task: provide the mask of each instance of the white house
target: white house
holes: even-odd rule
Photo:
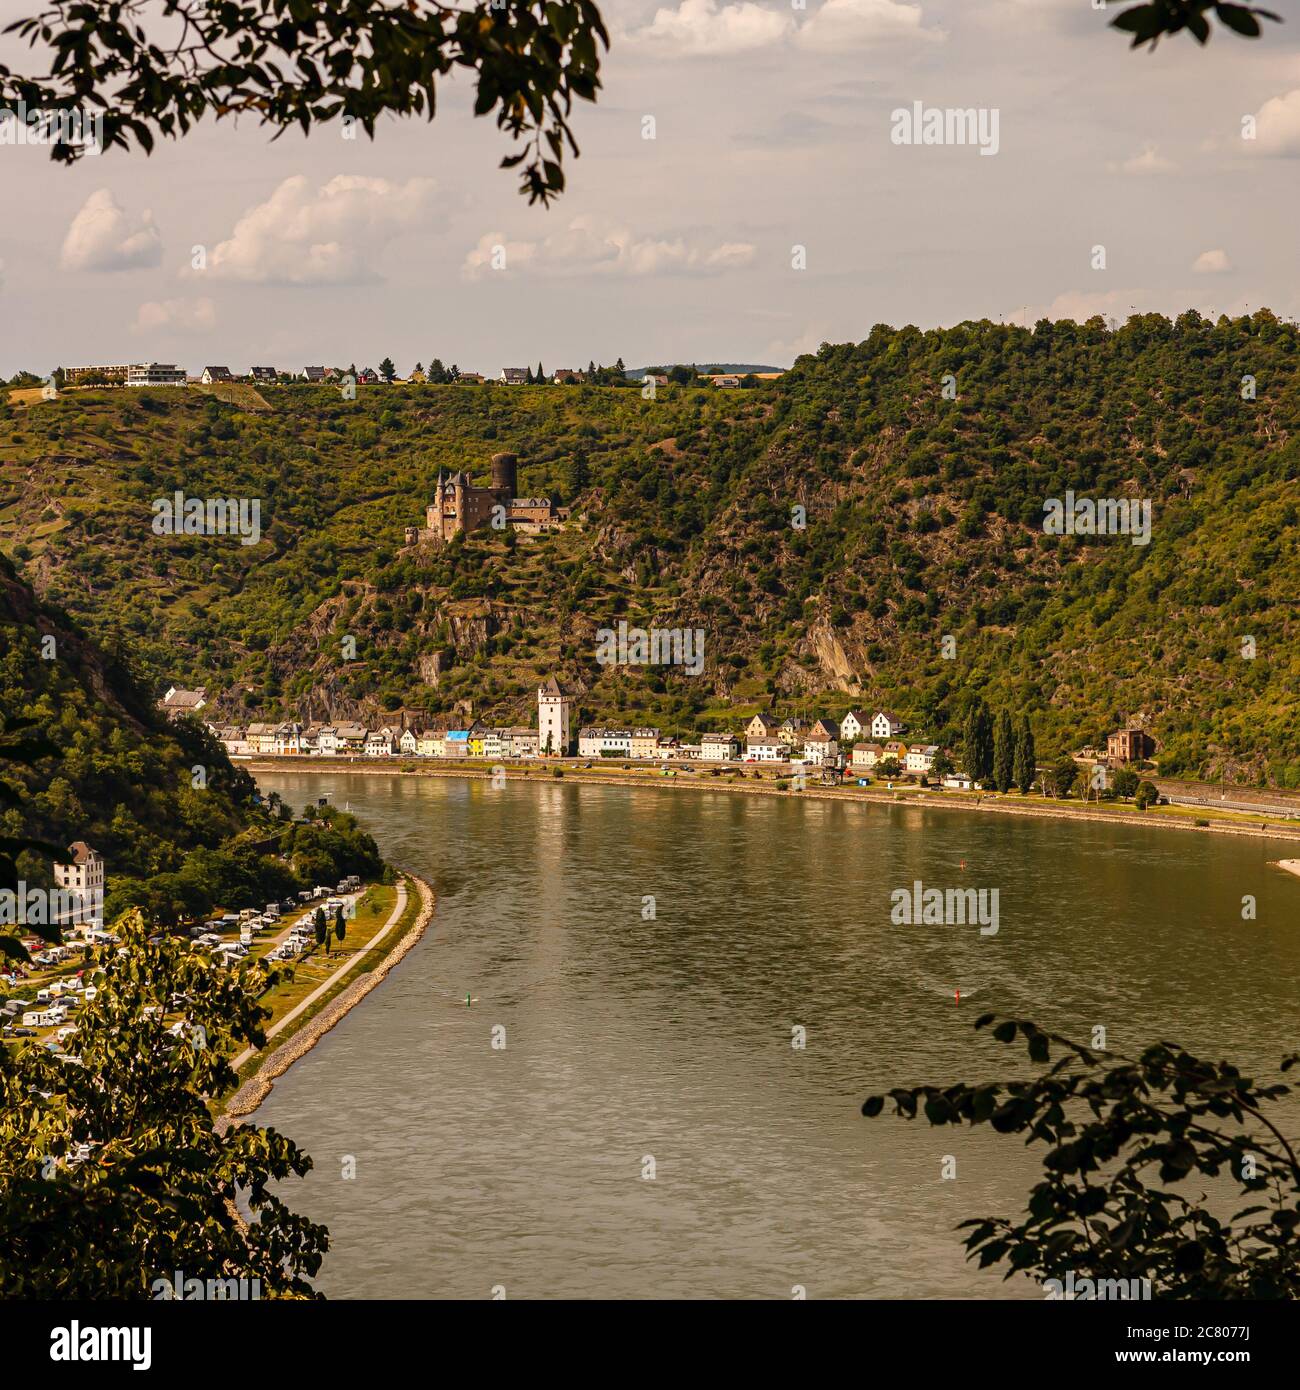
[[[321,725],[318,731],[317,738],[317,751],[320,756],[335,756],[338,750],[337,728],[332,725]]]
[[[222,744],[226,751],[228,756],[247,756],[250,750],[245,730],[237,725],[224,725],[220,726],[208,724],[209,729]]]
[[[805,738],[803,745],[803,755],[806,761],[816,766],[825,766],[835,763],[839,750],[834,728],[823,721],[819,720]]]
[[[482,748],[482,756],[489,759],[498,760],[509,756],[509,740],[508,731],[502,728],[491,728],[483,731],[481,738]]]
[[[852,743],[869,727],[870,723],[869,717],[863,712],[856,710],[849,710],[840,722],[840,740],[845,743]]]
[[[789,760],[790,746],[778,739],[748,739],[746,745],[746,760],[754,761],[784,762]]]
[[[508,385],[526,384],[528,379],[528,369],[516,367],[502,367],[499,380]]]
[[[706,761],[725,761],[736,758],[739,750],[739,743],[736,737],[728,733],[706,733],[701,740],[701,758]]]
[[[295,722],[287,722],[276,726],[273,736],[272,752],[277,755],[299,755],[303,752],[302,739],[302,725]]]
[[[940,748],[935,745],[912,745],[907,751],[904,764],[905,768],[908,772],[929,773],[932,769]]]
[[[206,385],[232,382],[234,378],[228,368],[224,366],[205,366],[201,376],[202,383]]]
[[[56,888],[75,895],[69,912],[59,914],[59,924],[69,926],[86,922],[94,926],[102,926],[105,885],[105,869],[103,857],[85,842],[78,840],[69,847],[71,862],[67,864],[54,864],[53,869]]]
[[[382,757],[391,756],[396,752],[398,745],[397,733],[390,727],[386,727],[369,733],[366,738],[364,746],[364,752],[366,757]]]
[[[629,729],[613,729],[597,727],[588,727],[579,731],[579,755],[586,757],[630,757],[632,734]]]
[[[414,729],[408,728],[402,731],[398,741],[399,750],[404,755],[414,756],[418,753],[418,737]]]
[[[904,728],[902,721],[892,714],[886,711],[879,711],[872,715],[870,730],[872,738],[877,740],[894,739]]]

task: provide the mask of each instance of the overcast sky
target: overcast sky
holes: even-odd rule
[[[613,40],[600,102],[575,113],[582,157],[568,165],[569,191],[549,210],[529,206],[497,162],[509,147],[491,120],[471,117],[472,85],[460,78],[443,87],[437,122],[387,122],[374,142],[342,140],[338,125],[272,142],[254,123],[210,122],[181,143],[163,141],[152,157],[114,152],[65,170],[34,148],[0,147],[0,370],[155,360],[231,366],[395,362],[402,373],[434,356],[494,375],[503,365],[732,360],[784,364],[823,341],[861,340],[876,322],[929,326],[976,318],[1124,316],[1136,310],[1231,312],[1265,305],[1295,315],[1300,137],[1300,11],[1274,0],[1288,21],[1250,43],[1219,29],[1203,51],[1187,36],[1135,53],[1088,0],[605,0]],[[891,112],[913,106],[997,109],[998,149],[893,143]],[[1254,115],[1258,138],[1242,139],[1242,118]],[[193,247],[206,248],[206,269],[191,270]],[[806,269],[792,268],[792,247],[806,247]],[[18,70],[23,57],[8,40],[2,54]]]

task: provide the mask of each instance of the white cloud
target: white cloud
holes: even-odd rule
[[[429,178],[412,178],[403,183],[354,175],[339,175],[314,190],[304,175],[286,178],[266,201],[248,210],[237,222],[229,238],[212,249],[205,273],[219,279],[262,284],[295,285],[346,285],[379,281],[386,246],[397,235],[426,223],[435,183]]]
[[[1219,247],[1202,253],[1197,257],[1192,266],[1194,272],[1200,274],[1215,274],[1226,273],[1233,268],[1225,251]]]
[[[1108,165],[1109,171],[1135,175],[1169,172],[1177,168],[1174,162],[1160,155],[1155,145],[1148,142],[1140,152],[1117,164],[1113,163]]]
[[[462,278],[476,280],[491,272],[506,273],[529,266],[551,275],[601,274],[637,277],[679,273],[700,274],[719,273],[751,264],[757,249],[747,242],[726,242],[711,246],[688,244],[684,238],[638,237],[626,226],[600,222],[589,216],[575,217],[567,227],[538,241],[510,241],[501,233],[486,233],[462,263]]]
[[[794,28],[793,17],[749,1],[719,5],[718,0],[682,0],[677,9],[659,8],[648,26],[632,35],[635,39],[667,47],[686,55],[705,56],[731,55],[771,46],[784,40]]]
[[[149,210],[134,218],[120,207],[109,188],[92,192],[72,221],[62,246],[61,263],[63,269],[71,271],[114,271],[157,266],[162,260],[162,239]]]
[[[942,30],[922,28],[922,11],[918,4],[901,3],[897,0],[824,0],[823,4],[799,27],[798,40],[803,47],[820,52],[836,52],[844,49],[867,47],[882,41],[900,38],[939,40],[944,37]]]
[[[896,38],[941,39],[943,31],[923,28],[921,6],[901,0],[825,0],[799,24],[791,11],[770,8],[747,0],[725,3],[720,0],[681,0],[676,8],[660,7],[647,26],[628,35],[631,39],[687,56],[729,56],[791,44],[816,52],[828,53],[861,48]]]
[[[215,309],[211,298],[200,297],[194,299],[180,298],[146,302],[140,305],[132,330],[138,332],[204,333],[214,328],[216,321]]]
[[[1254,141],[1242,141],[1247,148],[1257,153],[1277,157],[1300,157],[1300,89],[1295,89],[1280,97],[1273,98],[1264,104],[1256,115],[1256,137]]]

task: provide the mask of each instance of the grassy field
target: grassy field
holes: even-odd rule
[[[325,994],[237,1069],[240,1085],[254,1074],[267,1056],[293,1037],[335,999],[340,992],[379,964],[416,921],[421,905],[419,892],[408,879],[408,901],[400,919],[378,945],[371,944],[389,918],[396,901],[396,886],[375,886],[368,890],[358,905],[357,916],[349,924],[343,950],[333,949],[328,960],[318,948],[293,965],[293,976],[264,996],[261,1002],[272,1011],[266,1026],[268,1030],[343,966],[356,961],[335,988]]]
[[[270,1027],[298,1004],[332,974],[359,954],[367,954],[370,941],[386,922],[396,900],[396,886],[376,885],[367,889],[358,902],[356,916],[347,923],[345,939],[341,945],[334,940],[332,922],[328,955],[323,947],[313,944],[307,953],[291,963],[292,977],[263,996],[261,1003],[272,1011],[266,1026]],[[271,949],[273,941],[268,938],[252,955],[260,959]]]

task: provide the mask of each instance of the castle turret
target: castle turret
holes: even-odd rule
[[[504,452],[493,455],[491,462],[492,470],[492,489],[497,492],[504,493],[506,497],[513,499],[517,489],[517,455]]]

